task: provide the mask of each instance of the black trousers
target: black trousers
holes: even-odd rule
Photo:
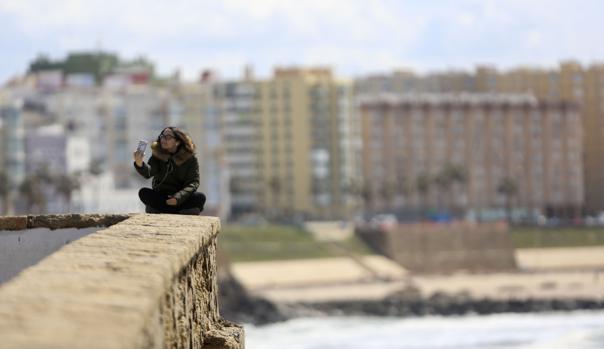
[[[202,193],[196,192],[189,196],[187,200],[180,205],[176,206],[171,206],[166,204],[166,200],[168,200],[168,195],[162,194],[149,188],[141,188],[138,193],[140,200],[146,205],[162,213],[178,214],[182,210],[195,208],[199,208],[202,212],[207,197]]]

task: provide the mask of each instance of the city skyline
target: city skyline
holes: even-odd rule
[[[149,5],[143,2],[91,1],[64,1],[48,3],[35,1],[9,2],[0,0],[0,19],[4,24],[0,48],[3,53],[3,63],[0,69],[0,85],[14,76],[25,73],[29,63],[41,52],[53,59],[63,59],[69,52],[99,49],[116,53],[128,59],[143,55],[155,62],[159,74],[169,74],[180,68],[184,79],[194,80],[202,69],[215,69],[225,78],[238,78],[246,64],[252,65],[259,76],[269,76],[274,66],[317,65],[332,67],[337,75],[351,77],[390,71],[397,68],[408,68],[422,73],[433,70],[470,69],[477,64],[491,64],[500,69],[507,69],[523,65],[553,67],[561,60],[574,59],[583,64],[598,62],[604,58],[604,47],[595,44],[604,30],[598,25],[604,14],[604,4],[594,1],[565,2],[561,1],[429,1],[374,1],[371,5],[358,1],[312,1],[301,4],[290,1],[263,1],[251,3],[237,0],[216,3],[174,2]]]

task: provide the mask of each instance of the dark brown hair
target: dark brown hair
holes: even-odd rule
[[[157,140],[158,144],[160,144],[161,140],[160,138],[166,129],[170,129],[173,133],[176,139],[180,141],[179,149],[184,146],[187,151],[191,153],[195,153],[196,147],[191,138],[188,134],[181,130],[175,127],[167,127],[162,130],[162,132],[158,135]]]

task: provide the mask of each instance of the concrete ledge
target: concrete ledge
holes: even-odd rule
[[[217,300],[216,259],[216,237],[220,230],[220,220],[212,217],[140,214],[129,218],[71,243],[0,287],[0,337],[3,348],[243,348],[243,329],[220,318]],[[38,218],[31,222],[47,222],[52,221]],[[92,221],[88,217],[82,216],[80,221]]]
[[[59,229],[68,228],[107,227],[127,219],[131,215],[119,214],[110,215],[94,214],[59,214],[55,215],[32,215],[0,217],[0,230],[19,230],[39,228]]]

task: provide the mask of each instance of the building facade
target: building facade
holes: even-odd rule
[[[11,99],[10,93],[0,94],[0,172],[4,178],[1,185],[5,186],[3,196],[0,202],[2,209],[0,212],[4,212],[10,214],[14,213],[13,199],[19,196],[18,188],[25,178],[25,148],[24,144],[25,130],[23,126],[22,109],[22,104],[20,101]]]
[[[231,195],[229,191],[229,173],[225,157],[225,151],[220,113],[221,107],[216,91],[219,84],[211,81],[200,83],[189,83],[180,85],[178,91],[178,97],[181,101],[184,109],[183,118],[184,127],[191,137],[196,145],[200,169],[200,186],[198,190],[205,193],[207,199],[205,207],[205,212],[219,216],[224,220],[231,216]]]
[[[362,119],[363,139],[363,171],[366,189],[366,204],[369,211],[385,211],[434,208],[474,212],[479,216],[512,206],[518,215],[530,216],[541,213],[565,217],[575,217],[581,214],[584,192],[582,170],[582,128],[578,107],[573,103],[540,101],[529,95],[469,94],[444,94],[402,95],[383,94],[360,98],[358,104]],[[507,195],[501,188],[505,182],[512,182],[517,190]],[[460,174],[457,182],[451,175],[450,169],[457,169]]]
[[[222,82],[216,85],[214,91],[217,101],[217,112],[218,124],[222,138],[222,146],[226,172],[227,185],[230,195],[231,211],[234,216],[238,216],[242,214],[260,211],[260,175],[259,171],[260,151],[260,126],[257,102],[258,91],[257,84],[250,80]]]
[[[410,71],[399,71],[388,75],[367,77],[355,81],[355,89],[361,94],[388,92],[395,93],[414,93],[437,92],[451,93],[460,92],[489,93],[521,93],[530,94],[543,101],[555,102],[559,101],[578,105],[583,129],[583,164],[585,196],[585,211],[591,215],[604,210],[604,145],[603,141],[604,137],[604,64],[593,64],[586,67],[574,61],[564,61],[556,68],[548,69],[532,67],[522,67],[504,71],[500,71],[490,65],[478,65],[473,73],[449,72],[435,73],[423,76],[417,75]]]
[[[350,198],[346,192],[346,186],[355,180],[357,174],[354,151],[348,146],[360,145],[353,138],[358,135],[358,128],[354,124],[354,116],[352,110],[352,85],[348,82],[336,80],[329,69],[293,69],[276,69],[273,78],[258,83],[259,94],[257,103],[260,117],[260,198],[263,208],[276,214],[288,215],[297,214],[317,218],[331,218],[348,216],[353,206]]]

